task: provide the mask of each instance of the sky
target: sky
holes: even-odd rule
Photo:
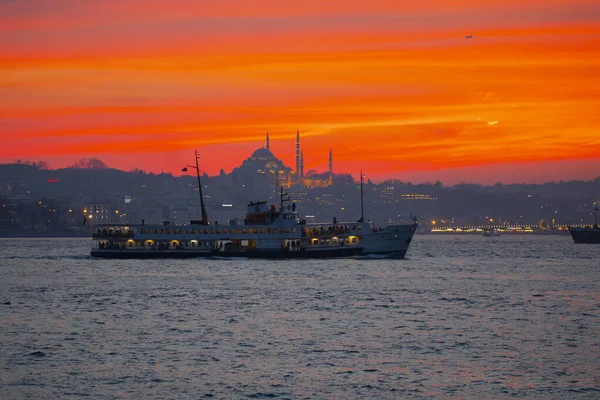
[[[81,158],[96,157],[113,167],[179,174],[183,165],[193,163],[193,150],[199,151],[202,170],[210,175],[233,169],[263,144],[268,130],[273,153],[293,169],[296,131],[300,132],[306,170],[326,171],[330,147],[333,152],[334,172],[358,175],[360,170],[373,180],[393,178],[414,182],[533,183],[555,180],[590,179],[600,176],[600,2],[593,0],[471,0],[369,1],[181,0],[0,0],[0,163],[45,160],[54,168],[67,167]]]

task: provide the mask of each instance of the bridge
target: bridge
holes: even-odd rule
[[[464,225],[450,226],[448,225],[431,227],[427,226],[422,228],[424,231],[434,233],[482,233],[488,230],[494,230],[503,233],[567,233],[569,227],[585,227],[590,225],[582,224],[574,224],[570,225],[562,224],[558,224],[550,226],[539,223],[540,224],[528,224],[500,225],[496,224],[482,225]]]

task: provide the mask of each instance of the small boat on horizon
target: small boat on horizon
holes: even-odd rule
[[[483,236],[488,237],[495,237],[500,236],[500,233],[496,230],[492,228],[488,229],[484,229],[483,234]]]

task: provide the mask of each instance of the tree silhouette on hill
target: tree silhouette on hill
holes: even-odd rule
[[[86,169],[107,169],[108,167],[103,161],[95,158],[83,158],[85,159],[81,159],[77,162],[71,166],[71,168]]]

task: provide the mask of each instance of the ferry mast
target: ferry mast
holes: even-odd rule
[[[361,217],[359,221],[357,222],[364,222],[364,216],[363,197],[363,182],[364,176],[362,170],[360,172],[360,199],[361,213]]]
[[[197,173],[197,178],[201,210],[201,225],[207,225],[209,224],[207,215],[203,199],[202,187],[200,177],[200,172],[198,160],[199,156],[195,149],[195,166],[191,165],[185,166],[188,167],[195,168]],[[187,171],[187,168],[183,168],[182,171]]]

